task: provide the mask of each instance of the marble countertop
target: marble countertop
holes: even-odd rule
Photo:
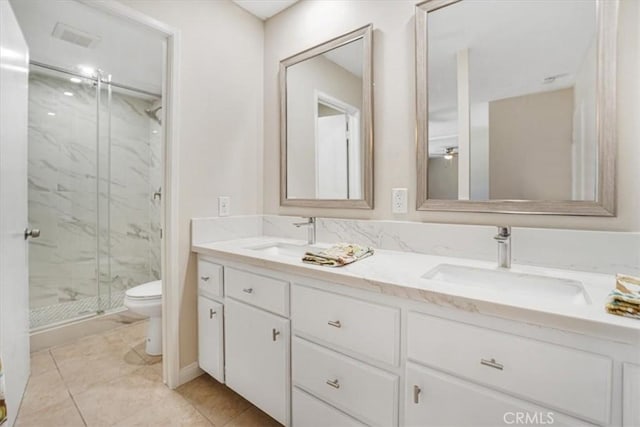
[[[192,246],[193,251],[200,254],[334,283],[360,289],[467,311],[489,315],[596,336],[625,343],[640,344],[640,320],[626,318],[605,313],[604,304],[609,291],[615,287],[615,275],[599,274],[512,264],[511,272],[533,274],[581,281],[590,300],[590,304],[573,304],[552,299],[514,297],[486,290],[481,286],[453,286],[447,283],[427,279],[420,277],[440,264],[449,264],[490,269],[496,269],[496,264],[491,262],[377,249],[374,255],[344,267],[334,268],[318,266],[304,263],[298,259],[251,249],[275,243],[286,243],[304,246],[304,241],[263,236],[257,237],[198,244]]]

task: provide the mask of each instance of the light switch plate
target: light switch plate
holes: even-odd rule
[[[218,215],[221,217],[230,215],[231,207],[231,197],[229,196],[222,196],[218,197]]]
[[[392,213],[397,214],[403,214],[408,212],[408,192],[407,188],[392,188]]]

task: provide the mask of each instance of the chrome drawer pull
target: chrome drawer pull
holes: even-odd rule
[[[253,288],[245,288],[244,287],[243,292],[250,294],[253,292]]]
[[[216,311],[212,309],[210,309],[210,319],[214,318],[213,317],[216,313]]]
[[[279,331],[274,328],[272,330],[272,340],[275,342],[277,340],[277,336],[280,335],[280,331]]]
[[[341,323],[338,319],[337,321],[328,321],[328,325],[338,328],[341,328]]]
[[[419,395],[420,395],[422,390],[421,389],[418,385],[414,385],[413,388],[413,400],[415,404],[419,404]]]
[[[208,276],[201,276],[201,280],[205,281],[206,282],[210,280],[210,277]]]
[[[334,388],[339,389],[340,387],[340,385],[338,379],[333,379],[335,380],[328,380],[327,379],[326,384]]]
[[[497,361],[493,358],[489,360],[483,359],[481,359],[480,363],[483,365],[491,367],[499,370],[503,370],[503,365],[497,362],[495,362]]]

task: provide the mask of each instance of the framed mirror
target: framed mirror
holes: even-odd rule
[[[373,140],[372,115],[372,25],[368,25],[280,61],[280,93],[281,175],[280,198],[282,206],[373,209]]]
[[[568,215],[614,216],[615,210],[616,102],[616,45],[618,0],[481,0],[429,0],[416,6],[417,172],[417,210],[435,210]]]

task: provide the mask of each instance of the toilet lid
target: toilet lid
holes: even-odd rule
[[[148,299],[153,298],[157,298],[162,296],[162,280],[158,280],[139,285],[129,289],[126,292],[126,296],[130,298]]]

